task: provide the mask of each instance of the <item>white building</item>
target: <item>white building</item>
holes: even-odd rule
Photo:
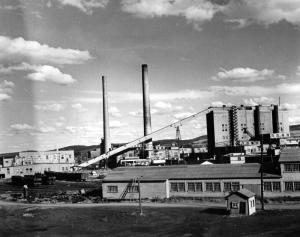
[[[42,173],[45,171],[50,171],[63,172],[70,171],[73,166],[75,165],[74,152],[72,149],[67,151],[50,151],[24,152],[20,152],[19,155],[13,158],[3,158],[3,166],[0,170],[0,174],[6,178],[10,178],[11,176],[18,175],[31,175],[37,173]]]

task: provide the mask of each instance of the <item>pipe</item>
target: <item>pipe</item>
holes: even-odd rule
[[[102,76],[102,86],[103,104],[103,125],[104,143],[104,153],[107,153],[111,147],[110,140],[109,122],[108,106],[107,93],[107,85],[105,76]]]
[[[272,111],[273,127],[273,133],[279,133],[279,118],[278,109],[278,105],[274,105],[273,111]]]

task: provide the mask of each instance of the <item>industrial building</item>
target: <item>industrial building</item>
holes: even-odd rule
[[[196,165],[187,165],[155,167],[120,167],[115,169],[104,178],[102,186],[103,192],[103,197],[107,199],[115,199],[119,200],[126,199],[138,199],[138,183],[140,183],[140,189],[142,198],[150,198],[148,199],[177,197],[196,198],[210,197],[215,198],[224,198],[231,191],[237,191],[241,189],[246,189],[252,191],[256,196],[260,196],[261,184],[261,165],[256,163],[244,164],[218,164]],[[289,196],[300,196],[300,148],[287,148],[283,150],[279,160],[280,170],[274,169],[264,169],[263,174],[264,196],[267,198]]]
[[[211,107],[208,113],[206,114],[207,130],[208,152],[212,155],[217,154],[223,147],[223,152],[227,153],[224,148],[227,148],[227,152],[240,152],[243,146],[248,144],[249,140],[256,141],[260,141],[262,135],[266,140],[268,136],[270,141],[270,134],[276,133],[289,134],[290,130],[289,131],[288,112],[285,110],[279,110],[277,105],[263,106],[244,106],[242,105],[240,107],[235,106]]]
[[[71,171],[71,168],[75,165],[74,152],[73,150],[69,150],[65,151],[47,151],[25,152],[20,152],[17,156],[13,157],[6,158],[2,158],[2,163],[0,166],[0,175],[4,178],[9,178],[12,176],[17,175],[21,176],[26,175],[32,175],[36,173],[44,173],[44,171],[51,171],[62,172]]]

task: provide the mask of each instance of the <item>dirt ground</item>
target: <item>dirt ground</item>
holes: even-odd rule
[[[224,207],[212,207],[206,208],[202,207],[174,206],[145,206],[143,209],[144,216],[140,216],[137,204],[128,206],[116,205],[66,205],[58,206],[54,205],[50,206],[44,205],[19,205],[0,203],[0,236],[173,236],[272,236],[300,236],[300,210],[270,210],[263,212],[258,212],[255,216],[245,217],[230,217],[226,215]]]

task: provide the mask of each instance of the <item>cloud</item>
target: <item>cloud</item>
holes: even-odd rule
[[[72,84],[76,81],[71,75],[62,73],[59,69],[52,66],[46,65],[42,65],[44,66],[36,66],[33,73],[28,74],[27,77],[29,79],[34,81],[45,82],[51,82],[56,84],[65,85]]]
[[[193,115],[195,113],[189,112],[180,112],[182,113],[178,113],[174,114],[174,118],[180,120]]]
[[[255,23],[267,26],[271,24],[277,23],[283,20],[287,21],[295,25],[300,25],[300,2],[297,0],[240,0],[238,1],[229,1],[228,5],[222,9],[222,13],[226,15],[227,20],[234,20],[238,21],[243,22],[240,26],[246,26],[250,24]]]
[[[276,100],[274,98],[268,97],[258,97],[254,98],[244,99],[244,104],[246,105],[253,106],[267,104],[276,104]]]
[[[232,104],[230,103],[225,103],[221,101],[213,101],[212,103],[211,101],[211,106],[214,107],[222,107],[224,105],[228,106],[232,106]]]
[[[122,116],[119,109],[117,107],[113,106],[109,107],[109,114],[113,117],[118,118],[122,117]]]
[[[288,95],[292,94],[296,95],[299,94],[300,88],[300,83],[282,83],[275,86],[264,87],[264,86],[231,86],[233,87],[225,86],[211,86],[210,88],[211,92],[220,94],[224,94],[230,96],[245,96],[243,95],[254,96],[269,95],[288,94]]]
[[[74,109],[75,109],[80,112],[85,112],[88,110],[84,108],[83,108],[82,104],[78,103],[74,104],[73,104],[70,106]]]
[[[10,99],[11,97],[12,90],[15,86],[13,82],[5,80],[4,81],[0,83],[0,101],[5,101]]]
[[[266,26],[277,23],[284,20],[294,25],[300,25],[300,4],[299,0],[230,0],[226,1],[190,0],[122,0],[122,10],[141,18],[165,17],[170,16],[180,16],[185,18],[188,22],[192,22],[196,30],[201,30],[201,26],[204,22],[212,20],[216,14],[222,15],[224,22],[231,24],[236,28],[241,28],[246,27],[254,23]]]
[[[298,107],[298,105],[294,104],[287,103],[283,103],[280,107],[281,109],[292,110],[296,110]]]
[[[128,114],[131,116],[135,117],[139,117],[143,115],[143,111],[141,110],[137,110],[139,111],[130,111]]]
[[[88,51],[82,51],[74,49],[66,49],[59,47],[54,48],[46,44],[42,44],[37,41],[28,41],[21,37],[13,39],[5,36],[0,36],[0,63],[4,64],[15,65],[20,64],[24,62],[29,62],[33,64],[52,64],[56,65],[71,64],[81,64],[92,58]]]
[[[216,13],[222,9],[222,5],[213,4],[212,2],[205,0],[150,0],[122,0],[122,10],[129,13],[141,18],[163,17],[170,16],[180,16],[185,18],[189,22],[194,22],[196,28],[204,22],[211,20]]]
[[[64,109],[64,106],[62,104],[54,103],[53,104],[41,105],[34,105],[35,109],[43,111],[49,111],[58,112]]]
[[[261,70],[254,69],[246,67],[247,68],[243,68],[239,67],[241,68],[236,68],[229,70],[222,69],[222,71],[217,73],[217,76],[213,77],[212,79],[217,81],[221,81],[230,80],[242,82],[252,82],[270,79],[270,78],[274,76],[274,70],[265,69]],[[282,74],[280,78],[282,79]]]
[[[10,126],[10,128],[14,133],[19,134],[26,134],[33,135],[37,133],[50,133],[55,131],[55,128],[49,126],[43,127],[36,127],[29,125],[25,123],[23,124],[14,124]]]
[[[123,122],[116,120],[111,121],[109,123],[109,127],[112,129],[124,127],[129,125],[127,123],[123,123]]]
[[[178,112],[183,110],[184,107],[179,105],[177,105],[175,106],[168,102],[161,101],[156,101],[152,107],[151,112],[153,114],[157,114],[162,115],[174,112]]]
[[[93,13],[93,9],[101,8],[105,8],[109,1],[110,0],[56,0],[59,4],[64,5],[66,5],[74,7],[87,14],[91,14]]]
[[[298,116],[294,116],[296,117],[289,117],[289,122],[291,125],[300,124],[300,117]]]

